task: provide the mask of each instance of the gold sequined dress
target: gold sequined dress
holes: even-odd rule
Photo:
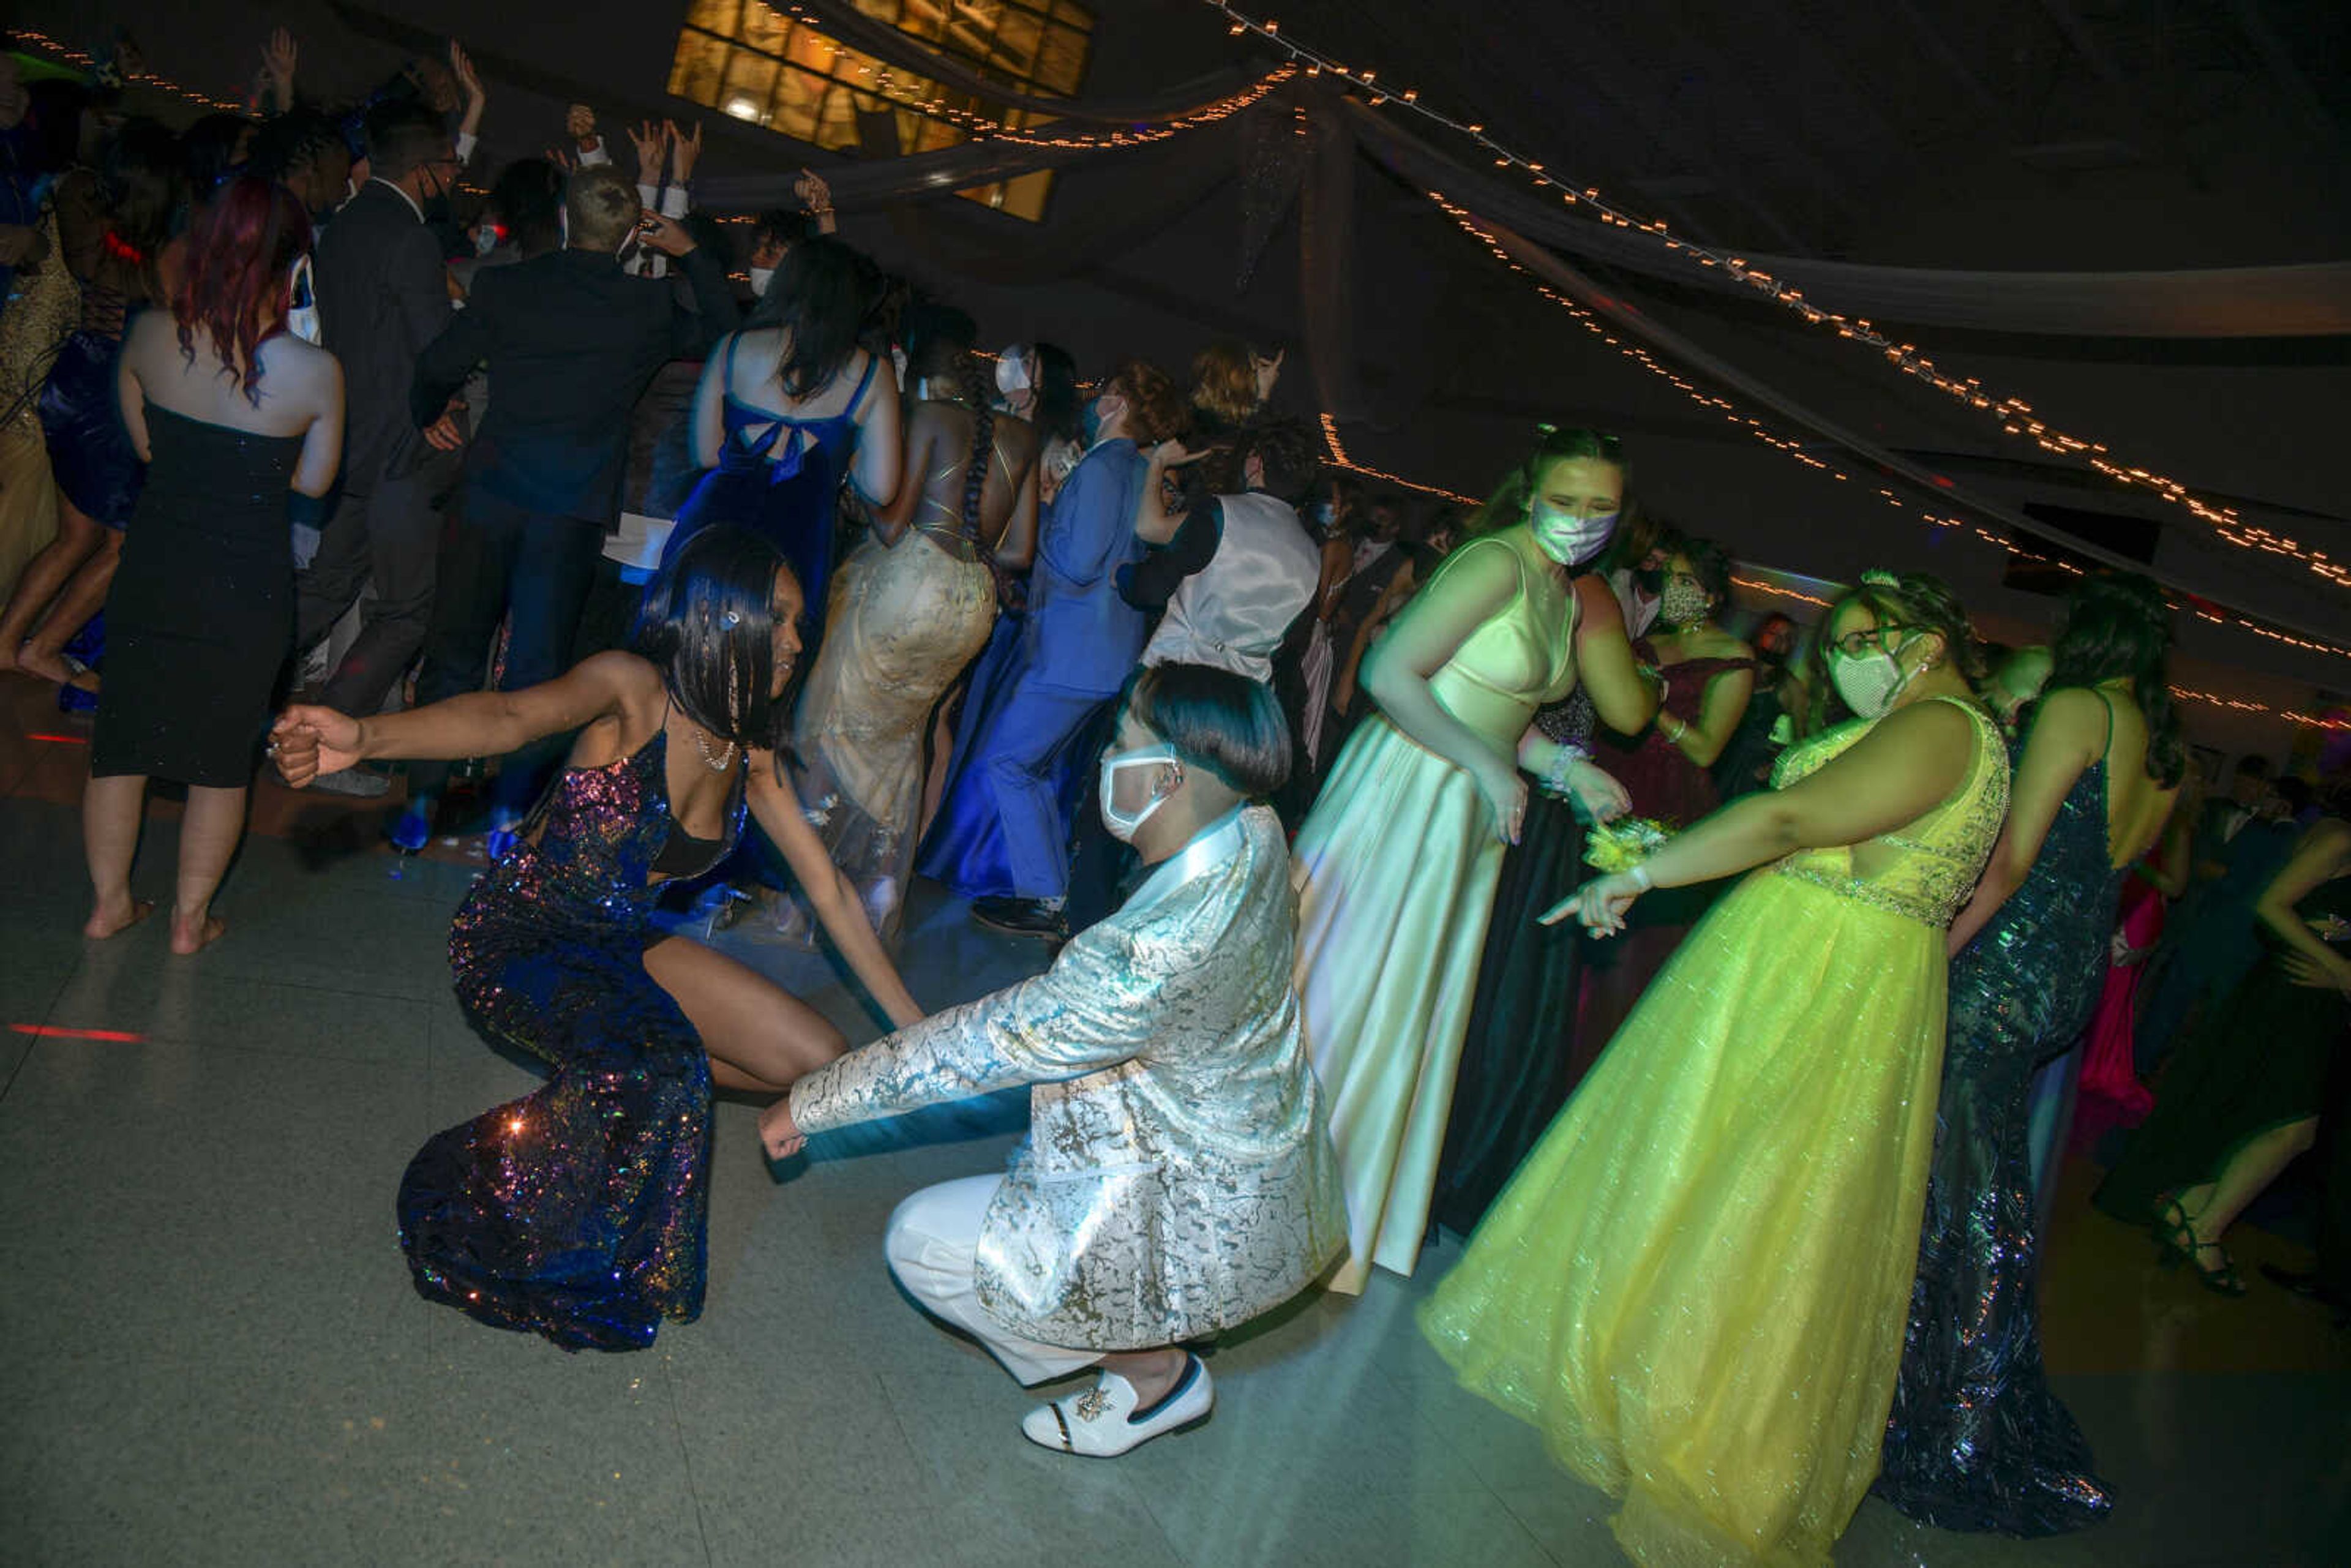
[[[60,254],[56,215],[45,213],[40,225],[47,242],[47,257],[35,267],[19,267],[5,309],[0,309],[0,599],[9,593],[24,566],[51,540],[57,528],[57,497],[37,402],[59,346],[71,333],[80,314],[80,290]]]
[[[1681,946],[1474,1236],[1463,1259],[1423,1310],[1422,1327],[1468,1387],[1541,1427],[1556,1458],[1625,1501],[1612,1526],[1634,1560],[1652,1565],[1822,1565],[1875,1476],[1902,1348],[1935,1121],[1946,1012],[1945,932],[1986,862],[2006,811],[2010,768],[1997,730],[1980,709],[1960,703],[1976,726],[1976,756],[1951,798],[1903,830],[1864,845],[1800,852],[1747,876]],[[1866,732],[1857,722],[1791,750],[1774,780],[1781,788],[1823,766]]]

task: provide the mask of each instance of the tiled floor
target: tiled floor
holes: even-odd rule
[[[1428,1257],[1412,1282],[1380,1274],[1358,1301],[1308,1297],[1219,1351],[1217,1415],[1204,1428],[1107,1465],[1055,1458],[1018,1437],[1027,1397],[977,1350],[928,1324],[895,1294],[876,1250],[890,1207],[914,1186],[998,1165],[1022,1120],[1018,1096],[830,1138],[778,1182],[758,1157],[750,1104],[720,1107],[706,1315],[640,1355],[570,1355],[426,1306],[413,1294],[392,1238],[392,1186],[423,1137],[528,1086],[528,1074],[478,1042],[447,993],[444,924],[470,873],[462,863],[396,861],[374,848],[371,809],[264,788],[253,837],[222,899],[229,936],[193,961],[169,956],[161,921],[105,945],[85,944],[77,797],[87,735],[25,679],[0,680],[0,1562],[15,1564],[644,1563],[804,1564],[1543,1564],[1616,1562],[1602,1498],[1552,1466],[1531,1431],[1452,1387],[1413,1329],[1409,1311],[1455,1249]],[[1938,1534],[1867,1503],[1837,1552],[1839,1564],[2314,1564],[2351,1561],[2351,1346],[2320,1314],[2257,1279],[2250,1298],[2226,1302],[2152,1267],[2145,1239],[2088,1212],[2075,1169],[2050,1251],[2048,1356],[2122,1501],[2114,1521],[2090,1534],[2032,1543]],[[904,946],[910,985],[931,1004],[977,995],[1026,971],[1037,950],[985,936],[933,892]],[[821,961],[771,947],[733,946],[864,1039],[875,1031]],[[141,891],[167,898],[177,809],[157,806],[138,873]],[[2295,1260],[2285,1242],[2249,1234],[2241,1256]]]

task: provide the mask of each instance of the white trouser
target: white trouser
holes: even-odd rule
[[[1019,1383],[1029,1385],[1061,1377],[1098,1363],[1105,1353],[1049,1345],[1013,1333],[986,1312],[975,1289],[976,1249],[987,1209],[1004,1178],[999,1175],[984,1175],[946,1182],[918,1190],[900,1204],[889,1222],[884,1243],[885,1258],[893,1275],[927,1312],[976,1337]]]

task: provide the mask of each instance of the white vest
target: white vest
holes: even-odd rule
[[[1288,504],[1259,492],[1219,497],[1224,526],[1220,541],[1208,565],[1181,582],[1140,660],[1146,666],[1173,663],[1194,663],[1228,670],[1270,685],[1272,657],[1292,623],[1313,598],[1321,575],[1321,552]]]

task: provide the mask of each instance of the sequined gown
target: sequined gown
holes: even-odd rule
[[[1349,1208],[1350,1256],[1331,1282],[1334,1291],[1360,1293],[1374,1264],[1409,1275],[1424,1239],[1454,1085],[1504,851],[1474,778],[1373,714],[1351,734],[1294,844],[1294,880],[1301,890],[1296,975],[1311,1057],[1324,1090]],[[1524,534],[1472,539],[1438,568],[1425,593],[1474,552],[1511,551],[1519,557],[1519,591],[1464,641],[1429,682],[1438,703],[1499,750],[1510,755],[1540,705],[1564,696],[1573,685],[1573,596]]]
[[[1864,845],[1799,852],[1745,877],[1684,943],[1493,1208],[1422,1313],[1423,1329],[1468,1387],[1541,1427],[1558,1459],[1625,1501],[1612,1528],[1636,1562],[1681,1568],[1711,1563],[1822,1565],[1874,1478],[1898,1362],[1929,1156],[1946,1012],[1944,931],[1977,880],[2004,818],[2010,771],[1996,727],[1980,708],[1960,704],[1976,729],[1976,748],[1964,779],[1947,800],[1901,831]],[[1822,767],[1865,732],[1856,722],[1793,747],[1778,768],[1781,787]]]
[[[398,1192],[399,1231],[419,1292],[497,1327],[539,1333],[567,1349],[627,1350],[649,1346],[663,1318],[690,1322],[699,1314],[705,1284],[706,1185],[713,1084],[699,1034],[643,966],[643,950],[661,935],[650,924],[656,886],[651,873],[671,832],[664,733],[659,732],[635,753],[601,768],[567,768],[540,813],[541,832],[478,883],[454,922],[450,951],[458,998],[478,1029],[549,1063],[553,1074],[540,1090],[434,1136],[412,1161]],[[741,831],[739,789],[727,837]]]
[[[2036,1308],[2036,1203],[2029,1142],[2028,1092],[2036,1067],[2069,1050],[2089,1019],[2102,984],[2124,871],[2108,863],[2108,764],[2104,758],[2084,769],[2061,804],[2026,879],[1952,963],[1938,1125],[1904,1356],[1876,1491],[1911,1516],[1943,1528],[2039,1536],[2083,1527],[2111,1508],[2077,1425],[2045,1384]]]
[[[955,552],[961,540],[937,541],[917,528],[890,547],[871,537],[849,556],[838,573],[825,636],[797,712],[796,746],[801,765],[799,793],[831,858],[857,885],[878,933],[895,934],[912,867],[924,789],[923,752],[935,708],[946,690],[987,645],[998,613],[994,578],[985,562]]]

